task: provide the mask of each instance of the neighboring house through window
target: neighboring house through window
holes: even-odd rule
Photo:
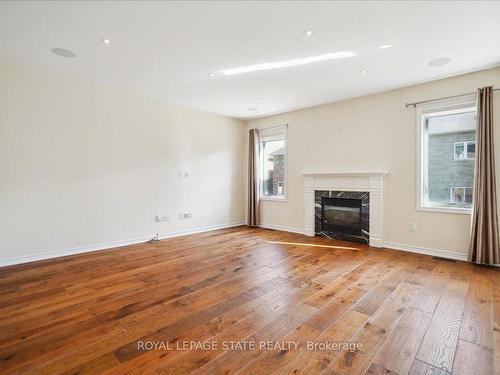
[[[419,131],[419,148],[418,189],[417,208],[424,210],[469,213],[472,206],[472,193],[474,178],[476,139],[476,112],[474,102],[465,103],[451,107],[434,107],[421,110],[418,121]]]
[[[267,199],[284,200],[286,191],[286,146],[287,126],[279,126],[260,130],[260,166],[259,170],[260,174],[260,195],[261,199]]]

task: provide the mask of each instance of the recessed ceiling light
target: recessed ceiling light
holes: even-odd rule
[[[363,69],[359,71],[359,73],[364,75],[364,73],[365,75],[367,71],[364,69]]]
[[[266,63],[248,66],[234,68],[223,70],[220,72],[225,75],[233,75],[259,71],[277,69],[308,64],[314,62],[324,61],[344,58],[356,56],[356,54],[350,51],[340,51],[316,56],[301,58],[294,59],[276,62]]]
[[[250,107],[246,109],[248,110],[246,111],[253,111],[251,112],[256,111],[259,109],[255,107]]]
[[[209,73],[208,76],[211,77],[215,77],[216,75],[216,73]]]
[[[266,101],[270,98],[268,97],[265,96],[258,98],[262,101]]]
[[[102,36],[101,41],[102,43],[106,45],[109,45],[111,43],[110,39],[103,37]]]
[[[382,45],[378,48],[382,49],[386,49],[394,47],[393,46],[393,44],[384,44],[386,45]]]
[[[428,64],[428,65],[433,66],[439,66],[447,64],[452,60],[449,58],[436,58],[438,59],[431,60]]]
[[[306,30],[302,33],[306,36],[311,36],[315,33],[311,30]]]
[[[76,54],[73,52],[67,49],[55,47],[50,50],[55,54],[62,57],[68,58],[72,58],[76,57]]]

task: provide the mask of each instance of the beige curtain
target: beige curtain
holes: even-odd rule
[[[248,173],[248,226],[256,226],[260,224],[259,203],[259,184],[258,167],[260,142],[259,141],[259,132],[256,128],[249,131],[249,150]]]
[[[480,264],[500,264],[500,246],[497,211],[495,172],[494,149],[493,118],[493,87],[478,88],[477,97],[477,129],[474,196],[474,202],[472,216],[471,239],[469,251],[468,260]]]

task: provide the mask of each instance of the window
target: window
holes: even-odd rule
[[[464,213],[469,213],[472,206],[472,194],[474,179],[476,136],[476,119],[475,104],[471,101],[450,107],[429,107],[419,110],[418,127],[419,125],[418,185],[417,208],[423,210]]]
[[[460,187],[452,187],[450,191],[450,201],[456,203],[462,204],[465,203],[472,204],[472,194],[473,190],[472,188]]]
[[[261,199],[285,200],[286,191],[286,146],[287,126],[280,126],[261,130],[260,135],[260,195]]]
[[[470,141],[468,142],[456,142],[454,145],[454,160],[473,160],[475,157],[475,146],[476,142],[474,141]]]
[[[279,182],[277,183],[278,187],[277,194],[279,195],[283,195],[283,186],[284,186],[283,182]]]

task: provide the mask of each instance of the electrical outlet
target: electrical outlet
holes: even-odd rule
[[[408,226],[408,231],[415,232],[416,230],[416,223],[409,223]]]
[[[166,214],[158,214],[155,216],[155,220],[158,222],[162,222],[169,221],[170,219],[170,217]]]

